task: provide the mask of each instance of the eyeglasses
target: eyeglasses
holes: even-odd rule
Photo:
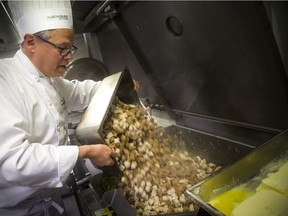
[[[75,54],[78,49],[76,46],[72,45],[72,47],[70,48],[64,48],[57,45],[39,36],[35,34],[34,36],[35,36],[42,41],[51,45],[55,48],[58,49],[59,52],[61,56],[67,56],[70,52],[73,56]]]

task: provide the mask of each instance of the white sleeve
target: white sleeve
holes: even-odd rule
[[[101,83],[101,81],[96,82],[92,80],[79,81],[75,80],[70,81],[65,79],[59,78],[57,78],[58,88],[60,88],[63,93],[66,100],[66,102],[68,106],[68,112],[82,110],[86,108],[89,104],[92,99],[92,98],[98,89]]]

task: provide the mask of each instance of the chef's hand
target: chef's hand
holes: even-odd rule
[[[94,145],[85,145],[79,146],[79,154],[78,158],[80,159],[89,158],[93,165],[100,166],[111,166],[114,164],[113,157],[115,156],[115,152],[105,144],[98,144]]]
[[[134,90],[137,91],[139,90],[140,86],[139,82],[135,80],[133,80],[134,86]]]

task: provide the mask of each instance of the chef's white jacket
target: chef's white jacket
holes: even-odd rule
[[[0,208],[14,206],[26,199],[30,197],[37,196],[41,188],[49,188],[62,187],[73,168],[78,158],[78,146],[67,146],[67,118],[68,112],[78,110],[83,110],[89,103],[100,84],[91,80],[82,82],[74,81],[69,81],[62,78],[49,78],[40,73],[32,63],[20,49],[14,57],[0,60],[0,99],[1,103],[0,126]]]

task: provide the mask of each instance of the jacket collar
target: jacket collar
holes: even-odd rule
[[[33,75],[39,77],[46,77],[43,73],[39,71],[36,67],[31,61],[25,54],[21,49],[19,49],[14,56],[14,57],[19,64],[26,70],[23,71],[28,72]]]

